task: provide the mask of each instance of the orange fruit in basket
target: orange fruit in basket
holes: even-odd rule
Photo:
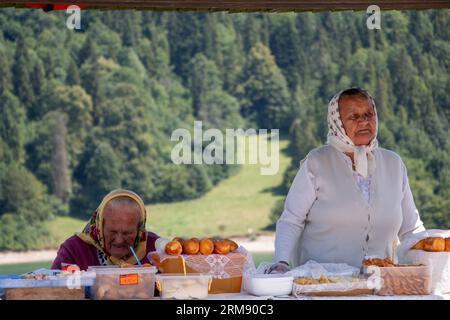
[[[182,245],[177,241],[171,241],[167,243],[165,247],[165,252],[170,255],[180,255],[182,252]]]
[[[193,255],[198,253],[199,251],[199,243],[198,239],[194,238],[187,240],[184,241],[183,246],[183,253],[185,254],[189,254]]]
[[[207,238],[205,238],[200,241],[200,246],[199,250],[202,255],[208,255],[213,253],[214,249],[214,243],[211,239]]]
[[[230,242],[226,240],[219,240],[214,243],[214,253],[221,254],[227,254],[230,252],[231,248]]]

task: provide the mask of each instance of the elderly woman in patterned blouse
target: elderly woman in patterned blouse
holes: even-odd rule
[[[130,249],[132,247],[141,263],[150,263],[147,257],[148,253],[155,250],[155,241],[159,236],[145,229],[146,217],[146,210],[142,199],[135,193],[131,191],[118,189],[113,191],[106,195],[101,203],[82,232],[71,237],[62,244],[52,265],[52,269],[62,269],[65,264],[77,264],[81,270],[86,270],[89,266],[108,265],[117,265],[136,264],[137,262]]]
[[[274,263],[269,272],[286,272],[291,266],[295,267],[311,260],[321,263],[346,263],[352,266],[360,267],[364,258],[371,256],[383,258],[390,257],[393,240],[397,243],[409,235],[425,230],[416,208],[408,181],[407,170],[399,155],[394,152],[379,147],[376,139],[378,124],[375,102],[366,90],[358,88],[352,88],[337,93],[331,100],[328,107],[328,125],[329,129],[327,145],[314,149],[301,161],[299,170],[295,177],[285,201],[284,210],[277,223],[276,232]]]

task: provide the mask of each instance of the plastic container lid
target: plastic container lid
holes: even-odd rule
[[[82,286],[90,286],[94,285],[95,279],[95,274],[91,273],[85,273],[78,275],[78,279],[76,274],[65,276],[51,276],[45,279],[24,279],[19,275],[13,275],[9,278],[4,278],[0,279],[0,288],[30,288],[53,287],[64,287],[76,285]]]
[[[101,275],[116,275],[114,274],[120,275],[134,273],[142,273],[147,274],[149,273],[156,274],[157,270],[156,267],[142,267],[136,266],[138,267],[125,268],[121,268],[117,266],[90,266],[92,267],[88,267],[88,271],[91,271]]]
[[[184,280],[182,279],[199,278],[203,278],[208,279],[208,280],[212,278],[212,276],[208,274],[194,273],[187,273],[186,275],[182,273],[170,273],[168,274],[159,274],[155,276],[157,277],[155,278],[164,280],[165,279],[179,279]]]

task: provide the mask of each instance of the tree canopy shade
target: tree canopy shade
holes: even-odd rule
[[[224,1],[220,0],[70,0],[71,4],[86,5],[87,8],[129,8],[159,10],[185,10],[208,11],[326,11],[349,10],[366,10],[368,6],[376,4],[383,10],[390,10],[429,9],[450,8],[450,1],[446,0],[431,0],[427,1],[413,0],[379,0],[375,2],[372,0],[349,0],[345,1],[319,0],[312,1],[308,0],[230,0]],[[52,3],[57,4],[62,1],[40,0],[34,0],[33,3],[42,5],[43,10],[64,9],[60,4],[54,7],[48,5]],[[8,6],[24,6],[30,0],[6,0],[3,5]]]

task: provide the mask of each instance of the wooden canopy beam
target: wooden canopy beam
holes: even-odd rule
[[[200,0],[92,0],[5,0],[0,0],[0,6],[5,7],[25,7],[25,3],[46,4],[81,4],[86,5],[90,8],[109,9],[127,9],[160,10],[231,11],[330,11],[353,10],[366,10],[369,6],[374,4],[379,6],[383,10],[413,10],[436,9],[446,9],[450,8],[450,0],[430,0],[426,1],[410,0],[364,0],[360,1],[350,0],[339,1],[333,0],[317,0],[315,1],[307,0]]]

